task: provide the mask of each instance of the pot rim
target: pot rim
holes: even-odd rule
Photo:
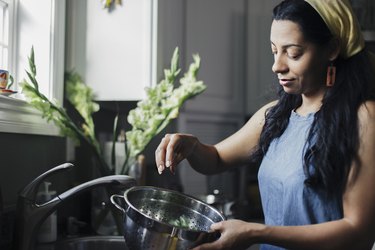
[[[216,213],[221,220],[222,221],[226,220],[225,216],[216,208],[211,205],[204,202],[190,195],[182,193],[177,191],[159,187],[151,186],[134,186],[124,191],[123,197],[126,203],[127,207],[125,212],[128,216],[127,212],[130,208],[137,213],[145,217],[150,220],[154,223],[160,224],[167,227],[173,231],[177,230],[180,231],[190,232],[203,233],[211,233],[211,231],[197,230],[184,227],[177,226],[173,226],[170,224],[161,221],[155,218],[153,218],[146,214],[142,212],[131,203],[128,198],[128,194],[139,190],[154,190],[167,192],[175,194],[179,196],[185,197],[190,199],[200,204],[210,208],[212,210]]]

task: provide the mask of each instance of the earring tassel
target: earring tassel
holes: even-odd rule
[[[336,67],[334,66],[328,66],[327,75],[326,86],[328,87],[332,87],[335,83],[336,71]]]

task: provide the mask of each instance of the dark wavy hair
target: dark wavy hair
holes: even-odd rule
[[[315,115],[305,146],[304,164],[303,166],[306,177],[305,184],[313,188],[324,189],[327,194],[342,194],[344,190],[350,168],[353,162],[358,160],[357,153],[359,147],[358,116],[358,108],[367,100],[374,100],[374,76],[370,66],[371,64],[366,49],[347,59],[338,57],[335,62],[336,69],[336,81],[334,86],[328,89],[324,95],[321,108]],[[285,0],[273,9],[273,20],[287,20],[297,23],[300,27],[305,39],[319,46],[326,46],[333,37],[327,26],[315,9],[306,2],[301,0]],[[266,112],[265,123],[260,138],[259,144],[251,156],[254,161],[260,161],[266,153],[272,140],[281,136],[288,125],[291,112],[302,104],[302,96],[285,93],[279,84],[278,91],[279,98],[278,103]]]

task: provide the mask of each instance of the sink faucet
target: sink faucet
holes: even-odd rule
[[[113,186],[130,187],[135,185],[136,181],[131,177],[124,175],[114,175],[98,178],[81,184],[66,191],[43,204],[37,204],[36,199],[37,193],[40,185],[46,178],[52,174],[70,169],[75,165],[66,162],[49,170],[37,177],[20,192],[17,203],[16,219],[13,250],[33,250],[35,246],[35,240],[40,227],[44,220],[62,204],[71,198],[83,192],[99,186]]]

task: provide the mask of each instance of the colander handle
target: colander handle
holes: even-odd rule
[[[117,194],[113,194],[112,196],[111,194],[110,200],[113,205],[118,209],[120,210],[125,214],[126,212],[124,208],[117,203],[116,202],[115,200],[116,198],[121,199],[119,198],[123,199],[123,196]]]

